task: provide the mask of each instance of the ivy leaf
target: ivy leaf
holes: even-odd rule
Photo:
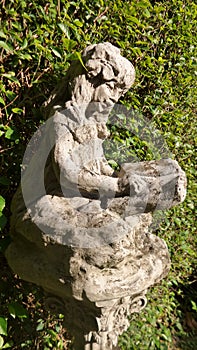
[[[1,195],[0,197],[0,212],[2,212],[5,206],[5,200]]]
[[[87,72],[87,70],[86,66],[85,66],[81,56],[81,53],[76,51],[75,53],[74,51],[74,53],[67,56],[67,59],[72,60],[70,61],[79,60],[81,64],[85,69]]]
[[[77,19],[75,21],[74,19],[74,24],[79,27],[82,27],[83,25],[83,23]]]
[[[41,320],[36,328],[37,331],[39,331],[43,330],[44,326],[44,324],[43,320]]]
[[[13,52],[14,49],[13,49],[12,45],[9,44],[3,41],[0,41],[0,48],[1,46],[4,50],[5,48],[5,51],[11,53],[9,52]]]
[[[7,222],[7,219],[5,215],[0,212],[0,231],[4,228]]]
[[[19,318],[28,318],[28,313],[27,311],[23,306],[16,302],[15,302],[8,304],[8,309],[11,316],[14,318],[18,317]]]
[[[141,24],[137,18],[132,16],[130,16],[128,17],[130,21],[138,25],[139,27]]]
[[[0,29],[0,37],[5,38],[6,38],[6,34],[2,31]]]
[[[28,45],[27,39],[25,38],[22,45],[20,49],[22,50],[26,48]]]
[[[8,127],[7,132],[6,130],[5,137],[8,139],[12,139],[14,132],[14,130],[10,127]]]
[[[56,57],[61,58],[62,58],[61,54],[58,50],[57,48],[52,48],[52,51]]]
[[[0,349],[2,349],[4,342],[4,340],[2,336],[0,336]]]
[[[7,319],[4,317],[0,317],[0,334],[3,335],[7,335]]]
[[[20,82],[19,81],[15,76],[15,73],[13,71],[6,73],[2,74],[2,76],[15,83],[19,86],[21,86]]]
[[[20,58],[25,60],[25,59],[29,61],[30,60],[32,60],[32,56],[31,55],[27,53],[17,52],[17,56]]]
[[[13,108],[12,111],[13,113],[20,114],[24,111],[23,110],[19,108]]]
[[[62,23],[58,23],[58,26],[67,37],[69,39],[70,39],[70,35],[68,27]]]
[[[5,107],[5,102],[3,98],[1,96],[0,99],[0,103],[4,105]]]

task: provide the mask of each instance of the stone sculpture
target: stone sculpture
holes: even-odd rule
[[[102,142],[110,135],[105,123],[113,106],[134,82],[135,74],[134,68],[130,62],[120,55],[120,50],[108,43],[87,46],[82,55],[83,65],[79,62],[73,63],[64,79],[44,106],[44,113],[48,119],[43,135],[35,137],[36,148],[28,157],[28,164],[22,177],[22,183],[15,195],[12,204],[11,234],[12,242],[5,253],[11,267],[21,278],[42,286],[46,294],[46,304],[53,312],[64,314],[66,326],[74,336],[74,348],[78,350],[107,350],[116,348],[119,335],[126,330],[129,324],[127,317],[134,312],[139,312],[146,304],[146,290],[166,276],[170,266],[169,254],[165,242],[148,231],[152,220],[152,212],[156,209],[165,209],[184,201],[186,190],[186,178],[176,161],[169,159],[156,161],[122,164],[118,173],[111,168],[104,156]]]

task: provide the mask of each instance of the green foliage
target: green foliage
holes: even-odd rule
[[[20,180],[20,168],[24,152],[29,139],[43,120],[40,108],[60,78],[65,75],[72,60],[81,59],[80,51],[89,44],[108,41],[122,49],[122,54],[134,64],[136,71],[136,82],[121,103],[139,116],[138,125],[133,122],[131,113],[128,118],[119,113],[116,124],[108,122],[111,132],[109,162],[116,169],[122,161],[160,158],[169,149],[186,172],[188,181],[188,193],[185,202],[181,205],[168,211],[157,229],[157,234],[167,242],[172,262],[171,272],[163,283],[149,291],[148,305],[140,315],[132,315],[130,329],[120,339],[121,349],[196,349],[195,325],[197,297],[196,292],[196,242],[195,211],[196,191],[195,170],[196,156],[195,150],[197,138],[195,118],[196,112],[196,46],[197,4],[191,0],[152,1],[146,0],[129,1],[95,0],[70,1],[38,0],[28,1],[20,0],[5,0],[1,3],[0,50],[1,71],[0,94],[1,119],[0,124],[0,166],[1,170],[0,179],[1,190],[0,203],[0,252],[4,252],[9,242],[9,229],[7,219],[10,215],[10,205],[11,199]],[[0,283],[1,304],[0,313],[0,349],[8,348],[17,349],[21,348],[62,349],[67,347],[62,326],[61,319],[56,321],[47,314],[43,316],[40,292],[32,285],[22,282],[12,275],[2,255],[0,260],[7,267],[1,268],[2,279]],[[151,139],[151,133],[139,134],[139,128],[143,118],[161,133],[167,144],[160,147],[158,155]],[[110,146],[106,141],[106,155]],[[191,318],[188,322],[188,312]]]
[[[0,317],[0,334],[5,335],[7,335],[7,322],[6,318],[2,317]]]
[[[0,282],[0,308],[1,312],[0,319],[0,349],[8,348],[9,347],[14,350],[21,349],[29,349],[40,348],[45,350],[58,348],[59,350],[66,348],[68,343],[68,336],[62,324],[63,320],[63,316],[55,317],[48,314],[43,308],[43,295],[40,289],[29,283],[20,281],[17,276],[13,276],[11,272],[5,265],[5,260],[3,260]]]
[[[14,344],[11,342],[6,342],[6,344],[3,336],[7,336],[7,331],[8,333],[7,327],[8,329],[7,318],[5,317],[0,317],[0,349],[4,349],[9,348]]]
[[[3,229],[6,224],[7,220],[4,214],[3,215],[3,210],[5,206],[5,200],[1,195],[0,198],[0,231]]]
[[[12,316],[14,318],[18,317],[19,318],[27,318],[28,316],[27,310],[22,306],[18,303],[17,302],[13,302],[8,305],[8,309],[10,316]]]

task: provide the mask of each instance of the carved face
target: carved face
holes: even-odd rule
[[[120,55],[120,50],[109,43],[102,44],[94,45],[88,47],[83,54],[83,58],[86,63],[85,64],[88,71],[87,75],[94,87],[95,91],[95,95],[96,101],[101,102],[109,100],[112,100],[113,102],[117,102],[120,96],[126,92],[133,83],[135,78],[135,71],[133,65],[126,59]]]

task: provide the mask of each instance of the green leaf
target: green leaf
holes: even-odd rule
[[[1,195],[0,197],[0,212],[2,212],[5,206],[5,200]]]
[[[15,73],[11,71],[12,72],[2,74],[2,76],[13,82],[14,82],[18,85],[20,86],[21,85],[19,81],[15,76]]]
[[[44,324],[43,320],[41,320],[36,328],[37,331],[39,331],[43,330],[44,326]]]
[[[82,27],[83,25],[83,23],[77,19],[75,21],[74,19],[74,24],[79,27]]]
[[[5,38],[6,38],[6,34],[2,31],[0,29],[0,37]]]
[[[197,304],[192,300],[191,299],[192,309],[195,311],[197,311]]]
[[[132,16],[129,16],[128,19],[132,22],[140,26],[141,24],[137,18]]]
[[[14,344],[13,341],[9,341],[8,343],[7,341],[5,345],[4,345],[2,349],[6,349],[12,347],[13,347]]]
[[[111,159],[107,161],[109,162],[108,163],[113,169],[117,169],[118,168],[118,164],[115,160]]]
[[[64,34],[66,34],[67,38],[70,39],[70,35],[68,27],[62,23],[58,23],[58,27],[61,29]]]
[[[1,96],[0,99],[0,103],[4,105],[5,107],[5,102],[3,98]]]
[[[24,111],[23,110],[19,108],[13,108],[12,111],[13,113],[20,114]]]
[[[9,90],[5,91],[6,96],[6,98],[7,96],[10,101],[14,99],[16,97],[16,93],[12,92],[14,91]]]
[[[53,48],[52,47],[52,51],[56,57],[62,58],[61,53],[57,50],[59,49]]]
[[[0,41],[0,48],[1,46],[4,50],[5,48],[5,51],[11,53],[9,52],[13,52],[13,48],[12,45],[9,44],[3,41]]]
[[[0,231],[4,228],[7,222],[7,219],[5,215],[0,212]]]
[[[81,53],[79,52],[75,52],[77,57],[84,68],[87,70],[86,66],[85,66],[81,56]]]
[[[67,56],[67,59],[74,61],[72,60],[79,60],[81,64],[85,69],[87,72],[87,70],[86,66],[85,66],[81,56],[81,53],[79,52],[74,52],[74,53]]]
[[[32,56],[31,55],[27,53],[23,53],[19,51],[18,50],[17,55],[20,59],[26,60],[25,59],[29,61],[32,60]]]
[[[2,349],[4,342],[4,340],[2,336],[0,336],[0,349]]]
[[[16,302],[13,302],[9,304],[8,307],[9,312],[12,317],[15,318],[17,317],[23,319],[21,318],[26,318],[28,317],[28,313],[26,309],[23,306]]]
[[[77,42],[73,40],[66,38],[62,38],[62,41],[64,45],[64,48],[70,52],[71,52],[73,48],[77,45]]]
[[[8,139],[12,139],[13,133],[14,135],[14,130],[10,127],[8,127],[7,132],[6,130],[5,137]]]
[[[13,126],[13,128],[9,127],[7,127],[7,129],[5,133],[5,138],[9,139],[10,140],[14,140],[16,143],[18,139],[19,141],[19,135],[17,131]]]
[[[27,39],[25,38],[22,45],[20,49],[22,50],[26,48],[28,44]]]
[[[4,317],[0,317],[0,334],[3,335],[7,335],[7,319]]]

